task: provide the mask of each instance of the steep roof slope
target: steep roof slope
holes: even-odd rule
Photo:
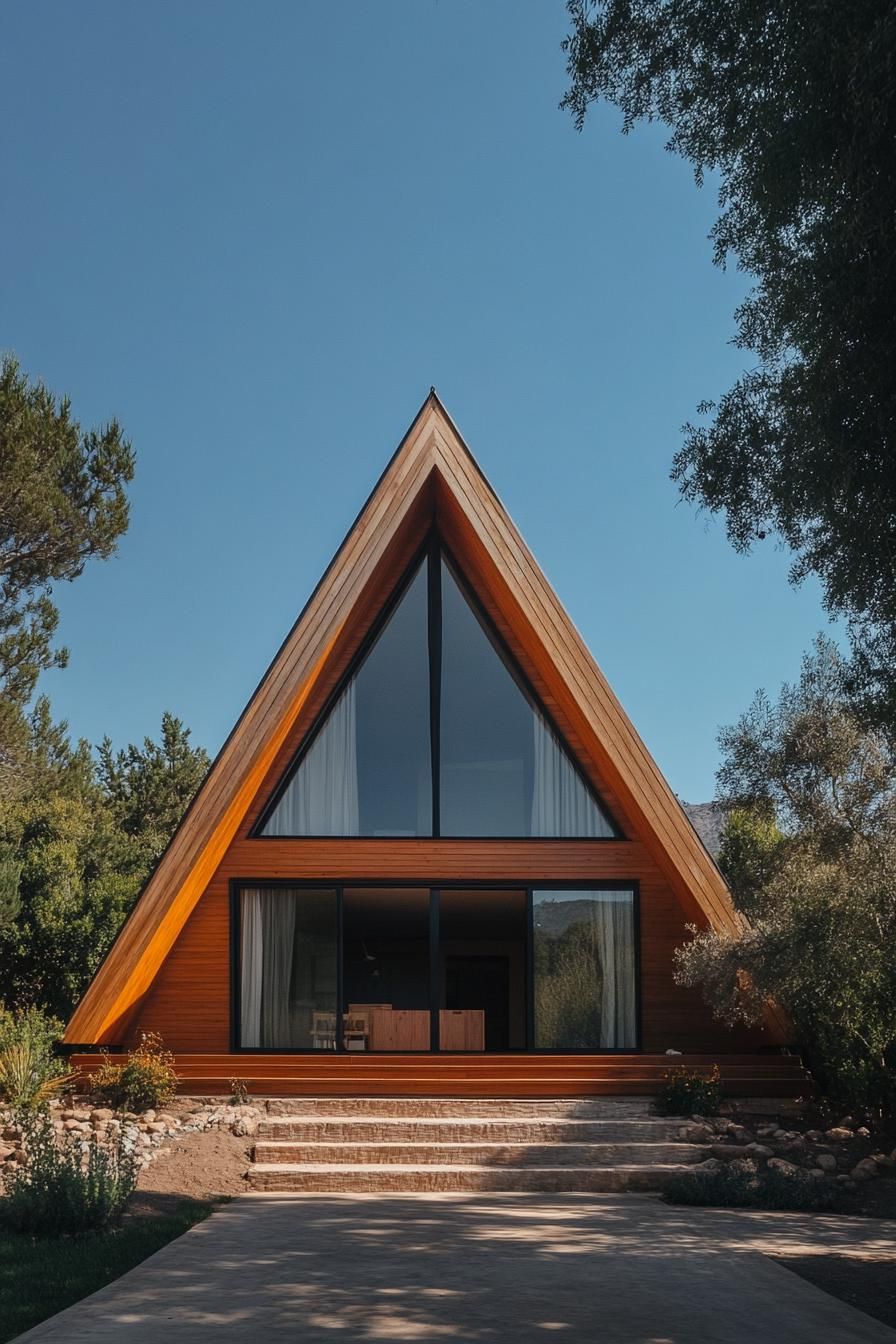
[[[518,637],[605,782],[618,794],[639,835],[690,913],[725,931],[741,927],[722,877],[520,535],[433,390],[427,398],[347,536],[230,735],[121,932],[72,1017],[64,1038],[71,1044],[92,1044],[107,1040],[147,990],[226,851],[266,775],[337,645],[399,543],[437,523]]]

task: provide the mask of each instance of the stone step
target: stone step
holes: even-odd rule
[[[479,1142],[505,1143],[550,1142],[677,1142],[683,1122],[678,1119],[635,1119],[631,1120],[540,1118],[524,1117],[504,1119],[478,1115],[454,1117],[334,1116],[284,1116],[259,1122],[257,1136],[258,1141],[283,1141],[360,1143]]]
[[[649,1167],[668,1165],[692,1165],[709,1157],[709,1149],[686,1143],[583,1143],[550,1141],[502,1144],[477,1142],[459,1143],[365,1143],[301,1142],[288,1140],[257,1142],[254,1151],[254,1162],[263,1165],[330,1165],[342,1169],[354,1164],[367,1168],[397,1165],[421,1166],[425,1165],[518,1168],[556,1168]]]
[[[466,1116],[511,1118],[634,1119],[652,1118],[650,1098],[582,1097],[558,1099],[532,1099],[481,1097],[466,1099],[454,1097],[397,1097],[393,1096],[339,1097],[310,1096],[306,1098],[284,1097],[267,1100],[268,1115],[282,1117],[337,1116],[341,1118],[369,1115],[381,1117],[430,1118],[436,1117],[461,1118]]]
[[[324,1193],[412,1193],[438,1191],[451,1192],[613,1192],[626,1190],[649,1191],[660,1189],[671,1176],[688,1168],[677,1164],[596,1166],[592,1167],[515,1167],[452,1165],[408,1165],[374,1164],[364,1166],[315,1163],[272,1164],[258,1163],[249,1168],[249,1182],[253,1189],[260,1191]]]

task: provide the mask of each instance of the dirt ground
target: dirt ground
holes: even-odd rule
[[[889,1326],[896,1328],[896,1260],[892,1257],[868,1259],[845,1256],[814,1254],[813,1255],[776,1257],[778,1263],[821,1289]]]
[[[162,1195],[204,1201],[210,1201],[243,1193],[247,1189],[246,1176],[253,1139],[245,1137],[237,1137],[226,1131],[212,1130],[186,1135],[173,1141],[140,1173],[136,1203],[158,1208],[159,1201],[141,1200],[140,1195]]]

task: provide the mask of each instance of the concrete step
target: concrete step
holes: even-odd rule
[[[434,1143],[480,1142],[503,1143],[558,1142],[648,1143],[677,1141],[683,1121],[664,1119],[575,1119],[526,1117],[510,1118],[475,1116],[404,1117],[400,1116],[319,1116],[284,1116],[258,1122],[258,1141],[284,1141],[358,1143]]]
[[[645,1119],[653,1117],[649,1098],[581,1097],[562,1099],[532,1099],[481,1097],[466,1099],[455,1097],[398,1097],[394,1096],[338,1097],[311,1096],[306,1098],[272,1098],[267,1103],[267,1115],[287,1118],[319,1116],[360,1117],[366,1116],[416,1118],[461,1118],[467,1115],[486,1118],[569,1119]]]
[[[688,1168],[675,1164],[649,1166],[623,1165],[584,1167],[510,1167],[443,1164],[423,1165],[373,1164],[369,1165],[308,1163],[279,1164],[257,1163],[249,1168],[249,1180],[253,1189],[261,1191],[298,1191],[312,1193],[410,1193],[439,1191],[452,1192],[613,1192],[627,1190],[647,1191],[660,1189],[669,1177]]]
[[[322,1142],[308,1143],[287,1140],[257,1142],[254,1151],[254,1162],[263,1165],[331,1165],[342,1169],[355,1164],[366,1168],[397,1165],[421,1166],[425,1165],[518,1168],[594,1168],[624,1166],[691,1165],[709,1156],[709,1149],[686,1143],[601,1143],[535,1142],[502,1144],[474,1142],[462,1143],[346,1143]]]

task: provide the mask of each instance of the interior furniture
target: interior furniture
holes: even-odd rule
[[[441,1009],[439,1013],[439,1046],[442,1051],[482,1051],[485,1047],[485,1012],[480,1009]]]
[[[312,1015],[311,1035],[313,1049],[336,1050],[336,1013],[319,1012],[315,1011]]]
[[[374,1008],[370,1015],[370,1051],[428,1051],[430,1047],[430,1014],[428,1010],[396,1010],[385,1008]]]

